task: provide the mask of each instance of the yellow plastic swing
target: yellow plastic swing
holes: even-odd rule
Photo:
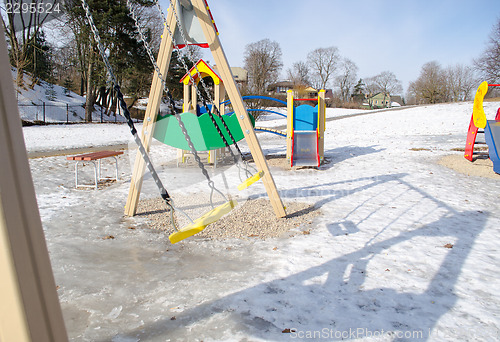
[[[264,173],[264,171],[260,171],[246,180],[237,187],[240,191],[247,188],[251,185],[259,180],[263,177]]]
[[[217,207],[206,213],[202,216],[189,225],[171,234],[169,237],[170,242],[174,244],[185,239],[194,235],[204,230],[206,226],[210,224],[215,222],[223,216],[230,212],[237,204],[237,200],[230,200],[224,204]]]

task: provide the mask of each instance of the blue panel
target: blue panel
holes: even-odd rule
[[[493,168],[494,172],[500,174],[500,121],[488,120],[485,129],[485,139],[489,149],[489,156],[493,164]]]
[[[207,108],[203,105],[200,106],[198,103],[197,106],[197,115],[199,116],[205,113],[207,113],[206,109]],[[207,104],[208,109],[212,112],[212,104]]]
[[[318,121],[317,123],[318,117],[318,106],[313,107],[308,105],[302,105],[295,108],[294,121],[293,125],[295,130],[304,131],[314,131],[317,129]]]

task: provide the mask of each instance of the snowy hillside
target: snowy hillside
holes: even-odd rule
[[[21,119],[29,122],[38,121],[44,121],[50,123],[81,122],[85,122],[85,97],[79,95],[60,86],[41,81],[31,89],[32,79],[27,73],[23,77],[24,83],[24,87],[16,91]],[[93,119],[94,122],[100,122],[101,118],[101,107],[96,105],[94,108]],[[108,122],[115,122],[115,116],[113,115],[109,116],[103,115],[103,121]],[[17,72],[13,67],[12,72],[12,76],[15,81]],[[116,119],[119,122],[125,122],[119,115]]]

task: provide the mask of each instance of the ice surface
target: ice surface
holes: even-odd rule
[[[31,159],[30,163],[44,228],[67,328],[72,341],[286,341],[290,340],[443,341],[494,341],[500,338],[500,258],[498,229],[500,225],[500,184],[498,180],[465,176],[437,164],[439,158],[464,145],[473,103],[469,102],[408,108],[328,121],[325,142],[325,156],[328,162],[318,170],[300,169],[291,172],[273,168],[273,175],[283,199],[313,202],[324,213],[307,235],[261,241],[210,241],[194,237],[173,246],[162,232],[149,230],[141,217],[127,218],[123,216],[135,151],[128,151],[119,158],[121,180],[97,191],[74,189],[73,163],[61,156]],[[131,140],[127,125],[72,125],[60,127],[48,126],[23,128],[28,150],[50,150],[112,143],[128,144]],[[203,179],[168,166],[176,152],[154,144],[151,154],[163,180],[172,193],[208,191]],[[258,134],[265,154],[285,154],[285,139],[272,135]],[[159,196],[154,182],[147,176],[141,193],[144,198]],[[260,182],[246,190],[248,195],[265,196],[265,190]],[[284,124],[284,119],[274,118],[263,123],[271,128]],[[495,113],[500,103],[485,103],[485,113]],[[347,114],[336,109],[328,109],[328,118]],[[232,175],[227,183],[237,183]]]

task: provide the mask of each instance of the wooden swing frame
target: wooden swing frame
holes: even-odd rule
[[[278,191],[263,152],[245,108],[244,103],[231,71],[228,61],[221,44],[216,27],[211,15],[210,10],[205,0],[191,0],[192,4],[218,69],[219,74],[225,86],[226,92],[232,103],[252,155],[263,181],[267,193],[276,216],[285,217],[286,213]],[[142,131],[140,136],[146,151],[149,151],[155,126],[155,119],[159,109],[163,90],[161,79],[155,70],[152,83]],[[157,60],[157,64],[162,75],[166,75],[169,68],[172,53],[174,48],[172,38],[168,31],[175,32],[177,24],[174,12],[179,13],[176,7],[174,11],[168,11],[166,25],[164,30]],[[146,166],[144,160],[138,152],[134,165],[129,193],[125,207],[125,215],[132,216],[136,214]]]

